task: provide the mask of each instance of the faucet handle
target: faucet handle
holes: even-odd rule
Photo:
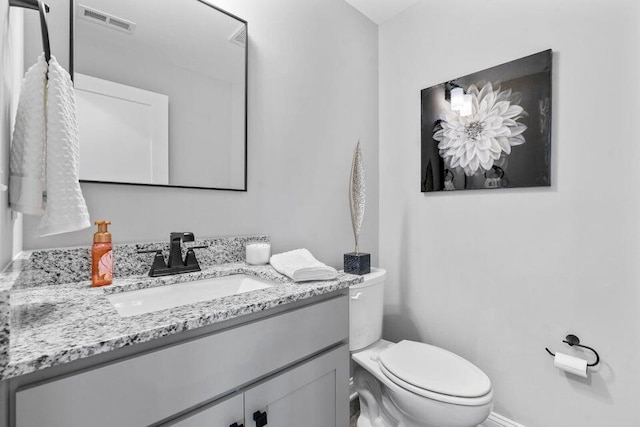
[[[138,255],[139,254],[150,253],[162,253],[162,250],[160,249],[150,249],[146,250],[137,250]]]
[[[158,271],[167,269],[167,265],[165,261],[163,253],[161,249],[149,249],[147,250],[138,250],[137,253],[140,254],[151,253],[155,253],[154,259],[151,267],[149,273],[150,276],[155,277]]]
[[[194,249],[204,249],[210,247],[207,245],[202,245],[200,246],[192,246],[187,248],[187,252],[185,258],[184,265],[187,266],[197,266],[199,272],[199,264],[196,258]]]
[[[209,245],[201,245],[197,246],[188,246],[187,248],[188,250],[197,249],[204,249],[209,248]]]

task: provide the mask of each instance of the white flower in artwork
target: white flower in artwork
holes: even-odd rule
[[[488,172],[500,158],[511,154],[511,147],[525,143],[525,139],[522,134],[528,127],[517,121],[528,115],[519,104],[520,100],[518,95],[513,93],[511,89],[503,90],[499,87],[494,89],[491,83],[486,83],[480,91],[474,84],[467,89],[467,94],[472,96],[473,109],[471,114],[467,116],[461,116],[458,111],[447,108],[440,125],[432,137],[439,142],[438,147],[440,154],[448,168],[462,168],[467,176],[472,176],[480,169]]]

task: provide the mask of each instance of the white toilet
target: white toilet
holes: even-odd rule
[[[404,340],[396,344],[381,339],[383,311],[383,290],[386,273],[384,269],[372,269],[370,274],[364,275],[364,282],[350,287],[350,351],[355,362],[354,383],[360,399],[361,414],[357,422],[357,427],[475,427],[484,421],[490,413],[493,400],[493,393],[490,380],[479,368],[456,354],[428,344]]]

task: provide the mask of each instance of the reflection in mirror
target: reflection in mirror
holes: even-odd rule
[[[246,47],[247,35],[246,22],[200,0],[76,0],[73,6],[73,75],[77,98],[80,133],[80,179],[86,181],[224,189],[246,191]]]

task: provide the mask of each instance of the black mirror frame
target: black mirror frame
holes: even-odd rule
[[[149,187],[179,188],[244,192],[248,192],[248,76],[248,53],[249,49],[248,26],[248,22],[241,18],[204,0],[195,0],[245,24],[247,35],[245,49],[245,87],[244,106],[245,112],[244,135],[244,185],[242,189],[223,188],[215,187],[190,186],[163,184],[131,183],[108,181],[86,180],[80,180],[81,183],[90,183],[120,185],[129,185]],[[69,0],[70,35],[69,40],[69,72],[73,82],[74,77],[74,59],[75,11],[78,0]]]

